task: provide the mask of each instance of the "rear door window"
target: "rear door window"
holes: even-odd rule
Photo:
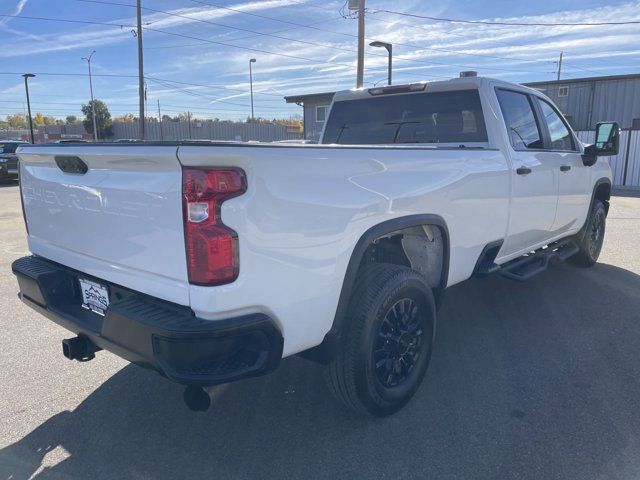
[[[455,91],[382,96],[362,99],[335,102],[329,116],[323,139],[324,144],[348,144],[355,145],[378,144],[453,144],[458,145],[487,142],[487,134],[478,90],[460,90]]]
[[[515,150],[542,149],[544,145],[541,133],[534,111],[533,106],[527,94],[522,93],[509,90],[497,89],[497,95],[498,99],[512,146]]]

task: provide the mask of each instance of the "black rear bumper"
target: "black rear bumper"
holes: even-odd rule
[[[271,319],[264,314],[253,314],[222,320],[211,321],[197,318],[190,308],[163,301],[102,280],[38,257],[24,257],[12,263],[12,270],[17,277],[20,289],[19,296],[25,303],[56,323],[131,362],[157,371],[171,380],[188,385],[215,385],[270,372],[277,367],[282,356],[283,340],[280,332]],[[103,316],[82,307],[79,277],[108,286],[110,305]]]

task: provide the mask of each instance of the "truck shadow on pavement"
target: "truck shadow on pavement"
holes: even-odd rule
[[[219,387],[215,409],[205,414],[192,413],[182,404],[182,389],[155,374],[130,365],[118,372],[84,400],[77,409],[56,414],[20,440],[0,451],[0,479],[53,478],[460,478],[472,479],[487,478],[636,478],[640,473],[640,317],[640,276],[616,267],[600,264],[586,271],[558,264],[529,283],[515,283],[496,276],[471,280],[449,290],[441,311],[437,344],[430,370],[414,400],[397,415],[382,420],[354,416],[332,399],[321,378],[321,367],[297,358],[287,359],[273,375]],[[51,467],[42,467],[45,455],[60,446],[69,456]]]

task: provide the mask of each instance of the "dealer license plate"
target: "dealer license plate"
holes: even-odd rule
[[[89,280],[80,278],[79,282],[82,295],[82,306],[100,315],[104,315],[106,310],[109,305],[108,287],[104,286]]]

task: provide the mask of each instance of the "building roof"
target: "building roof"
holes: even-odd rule
[[[299,95],[289,96],[284,97],[286,103],[294,103],[299,104],[304,102],[304,101],[317,99],[318,100],[324,97],[328,97],[332,98],[336,92],[324,92],[320,93],[316,93]]]
[[[600,76],[576,78],[570,78],[558,80],[541,81],[531,82],[524,82],[523,85],[530,86],[553,85],[562,85],[576,83],[599,81],[610,81],[632,79],[640,79],[640,73],[636,74],[615,75],[605,76]]]

